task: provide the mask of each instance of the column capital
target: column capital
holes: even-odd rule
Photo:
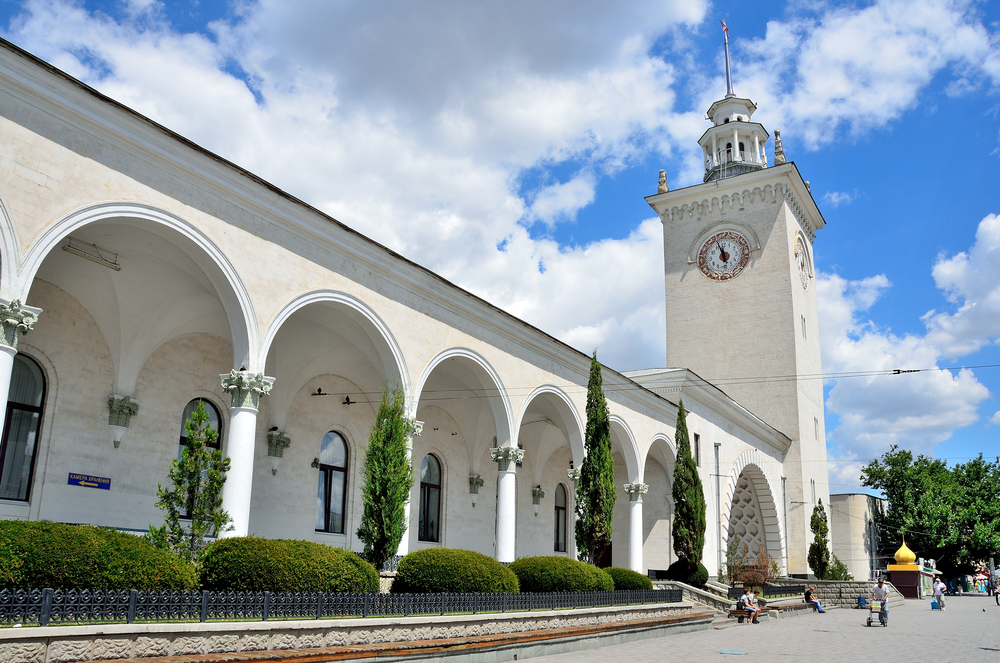
[[[630,502],[642,502],[642,495],[648,493],[648,484],[635,482],[637,483],[627,483],[622,485],[625,491],[629,496]]]
[[[19,299],[15,299],[7,303],[0,302],[0,324],[2,324],[2,336],[0,336],[0,344],[16,350],[19,337],[29,332],[38,319],[41,309],[22,305]]]
[[[273,431],[268,433],[267,437],[268,443],[268,457],[282,458],[284,450],[290,446],[291,439],[282,431]]]
[[[254,409],[258,408],[260,396],[265,396],[269,394],[273,386],[274,378],[266,377],[261,373],[254,374],[249,371],[239,371],[235,369],[228,374],[220,374],[221,384],[224,390],[232,393],[232,408],[244,408],[249,407]]]
[[[478,475],[470,475],[469,480],[470,494],[478,494],[480,488],[484,485],[485,481],[481,476],[477,474]]]
[[[545,493],[540,485],[532,488],[532,500],[533,504],[539,504],[541,499],[545,498]]]
[[[516,471],[516,464],[522,461],[525,453],[524,450],[516,447],[499,447],[490,449],[490,453],[492,460],[498,463],[499,471]]]
[[[567,475],[570,480],[574,482],[574,487],[582,476],[582,471],[578,468],[571,468],[567,470]]]

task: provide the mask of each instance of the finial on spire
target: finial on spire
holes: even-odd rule
[[[727,92],[726,97],[734,97],[735,95],[733,88],[731,71],[728,38],[729,30],[726,24],[725,20],[720,20],[724,34],[725,50],[726,76],[727,84]]]

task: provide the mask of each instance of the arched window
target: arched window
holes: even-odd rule
[[[441,478],[440,463],[434,455],[428,454],[423,459],[420,474],[420,502],[418,540],[422,541],[439,542],[439,533]]]
[[[209,401],[198,398],[189,402],[183,411],[177,458],[181,460],[183,450],[187,442],[187,433],[186,424],[191,418],[199,403],[203,404],[209,417],[208,426],[209,430],[214,430],[217,434],[215,441],[207,445],[210,448],[217,449],[221,449],[222,433],[222,427],[221,420],[218,409]],[[190,518],[190,501],[182,516],[182,518]]]
[[[726,146],[726,151],[727,161],[731,161],[732,159],[732,143],[727,143]]]
[[[9,391],[2,445],[0,445],[0,499],[28,501],[43,410],[45,391],[45,379],[39,366],[28,357],[20,354],[14,356]]]
[[[344,438],[336,432],[330,431],[323,438],[319,457],[320,467],[317,497],[317,506],[315,531],[343,534],[345,525],[345,512],[347,485],[348,449]]]
[[[555,495],[555,521],[554,550],[557,552],[566,552],[567,520],[567,495],[565,487],[561,484],[557,484]]]

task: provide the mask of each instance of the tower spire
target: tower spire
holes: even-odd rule
[[[726,24],[725,20],[721,20],[722,29],[724,33],[725,49],[726,79],[727,83],[727,98],[736,96],[733,89],[731,70],[728,38],[729,30]]]

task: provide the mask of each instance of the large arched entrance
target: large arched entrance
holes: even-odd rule
[[[738,546],[738,553],[753,558],[763,548],[782,569],[786,568],[781,522],[770,483],[762,468],[766,467],[766,461],[757,450],[750,450],[740,455],[732,470],[727,486],[725,549],[734,541]]]
[[[659,434],[650,441],[644,465],[643,480],[648,487],[647,492],[643,497],[642,549],[643,573],[651,569],[666,570],[675,559],[672,548],[672,533],[673,511],[672,484],[675,459],[675,454],[672,441],[665,435]]]

